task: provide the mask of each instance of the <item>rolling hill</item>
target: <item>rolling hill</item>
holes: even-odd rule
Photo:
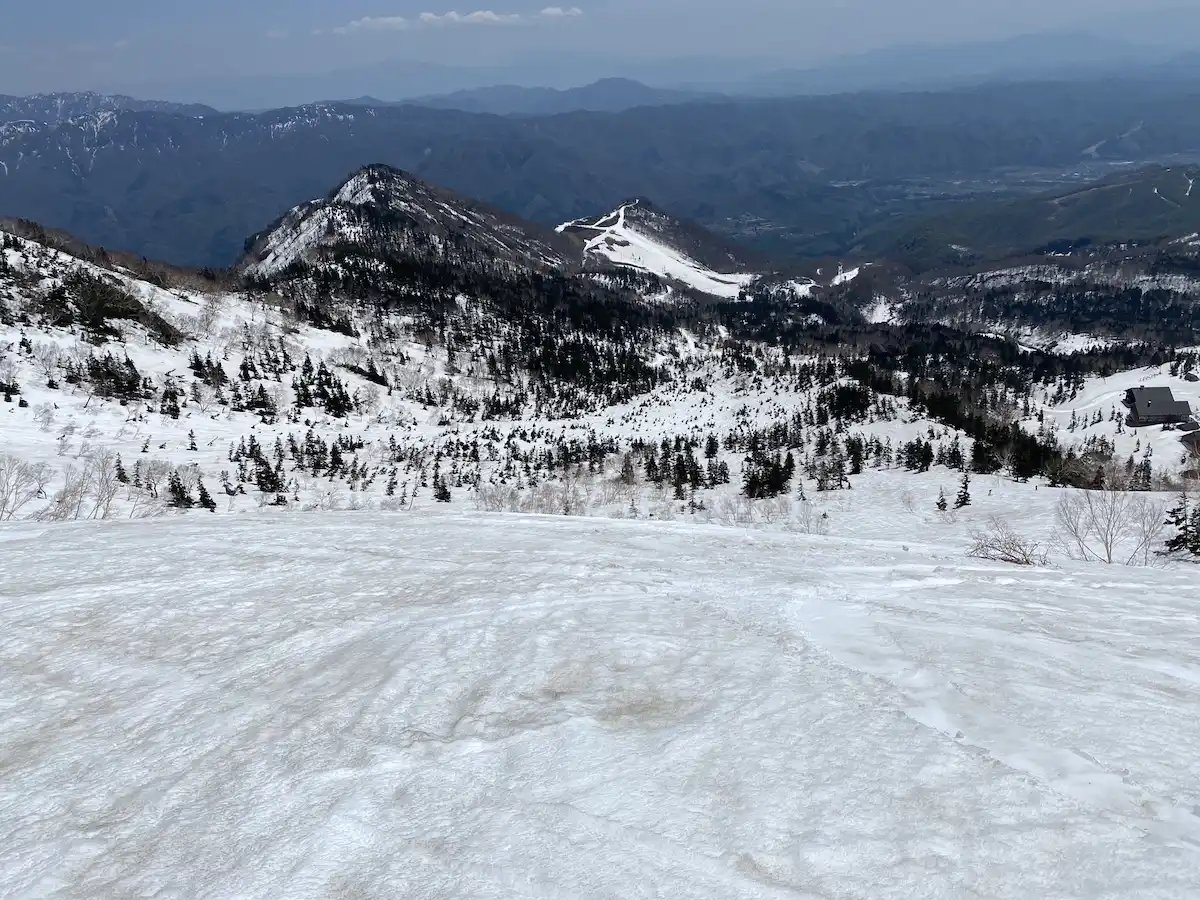
[[[1173,167],[1153,166],[1113,176],[1099,183],[1027,197],[991,200],[962,204],[939,213],[870,230],[862,235],[856,251],[898,258],[922,269],[1116,242],[1152,242],[1164,238],[1177,238],[1200,232],[1200,167]]]

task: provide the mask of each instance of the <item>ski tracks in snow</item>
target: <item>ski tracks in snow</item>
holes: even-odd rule
[[[0,537],[0,719],[0,894],[19,897],[173,896],[470,898],[652,896],[730,900],[835,898],[1177,900],[1200,875],[1193,849],[1199,669],[1192,585],[1168,573],[1018,571],[970,563],[939,548],[665,524],[558,518],[365,514],[172,520],[97,527],[16,527]]]
[[[975,625],[939,621],[937,606],[958,602],[987,608],[1004,619],[1025,622],[1025,592],[1005,600],[1003,587],[1017,580],[986,569],[948,579],[937,567],[903,566],[881,571],[866,569],[844,573],[846,582],[859,585],[852,593],[818,590],[789,607],[796,631],[842,664],[888,683],[904,699],[905,713],[915,721],[1032,778],[1054,792],[1165,841],[1200,852],[1200,803],[1160,795],[1138,783],[1137,773],[1119,760],[1105,764],[1084,746],[1087,736],[1080,734],[1079,746],[1060,746],[1047,741],[1036,720],[1024,726],[991,707],[978,680],[964,688],[954,681],[953,664],[939,658],[937,635],[968,639],[996,657],[977,660],[990,668],[1008,656],[1028,669],[1069,669],[1078,645],[1112,644],[1101,630],[1091,633],[1081,629],[1068,636],[1042,634],[1030,623],[1028,633],[1015,638],[1011,631],[989,630],[986,615]],[[1128,658],[1126,667],[1164,676],[1155,684],[1143,686],[1145,692],[1187,690],[1200,700],[1200,669]],[[1049,572],[1031,575],[1051,591],[1071,587],[1071,580]],[[923,593],[941,600],[925,614],[912,606],[912,598]],[[877,588],[890,581],[905,600],[889,603]],[[1128,679],[1128,672],[1110,671],[1099,677]],[[1066,695],[1058,697],[1065,718],[1071,718]],[[1186,774],[1180,770],[1179,791],[1189,791]],[[1139,588],[1126,576],[1131,592]],[[1056,704],[1048,693],[1050,713]],[[1107,712],[1119,716],[1121,711],[1110,707]]]

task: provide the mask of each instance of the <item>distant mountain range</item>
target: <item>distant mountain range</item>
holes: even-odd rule
[[[141,100],[122,95],[107,95],[90,92],[42,94],[24,97],[0,95],[0,124],[24,121],[57,125],[72,119],[104,112],[151,112],[196,117],[217,114],[217,110],[203,105]]]
[[[496,86],[418,98],[404,102],[440,109],[451,109],[469,112],[500,115],[542,116],[578,112],[620,112],[641,106],[662,106],[709,100],[721,100],[722,94],[655,88],[630,79],[610,78],[580,87],[561,90],[550,88],[530,88],[515,86]],[[372,98],[360,98],[353,103],[373,106],[382,104]]]
[[[1082,23],[1074,30],[948,44],[906,43],[828,59],[820,48],[798,45],[799,52],[782,59],[763,54],[673,56],[665,52],[642,58],[620,46],[589,53],[563,51],[525,55],[507,62],[479,65],[399,58],[349,66],[329,71],[312,70],[290,71],[276,64],[256,73],[183,80],[172,78],[169,71],[151,81],[110,85],[112,92],[201,103],[225,110],[261,110],[324,101],[365,97],[388,103],[449,97],[454,108],[508,113],[539,114],[587,109],[613,111],[608,101],[599,106],[586,89],[572,98],[556,98],[540,88],[569,93],[598,81],[631,80],[656,90],[746,97],[879,91],[939,90],[999,81],[1089,80],[1110,77],[1195,79],[1200,70],[1195,53],[1200,39],[1200,11],[1183,8],[1164,18],[1130,13],[1128,20],[1106,27],[1101,19]],[[512,93],[514,86],[533,92],[526,96]],[[815,60],[806,65],[793,60]]]
[[[1200,73],[1200,56],[1155,45],[1080,34],[1033,34],[1007,39],[947,45],[901,45],[843,57],[813,67],[764,71],[729,83],[719,82],[721,90],[730,95],[775,96],[830,94],[863,91],[943,90],[990,82],[1083,81],[1115,77],[1193,78]]]
[[[196,107],[124,109],[116,99],[94,112],[66,115],[98,104],[86,95],[39,99],[42,113],[0,123],[0,215],[20,216],[72,231],[87,241],[184,264],[229,266],[243,250],[244,238],[283,210],[323,195],[328,186],[370,162],[392,165],[547,227],[580,219],[638,196],[774,258],[806,258],[848,253],[881,227],[959,200],[1010,191],[1014,172],[1032,172],[1037,183],[1053,187],[1055,173],[1200,153],[1200,91],[1188,83],[1133,81],[999,85],[936,93],[868,94],[739,101],[703,101],[603,112],[506,117],[410,105],[367,107],[350,104],[318,104],[257,114],[197,112]]]

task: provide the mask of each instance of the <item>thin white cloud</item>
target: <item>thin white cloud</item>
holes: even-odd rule
[[[427,12],[420,15],[421,23],[432,26],[455,25],[494,25],[515,24],[521,21],[522,17],[518,14],[499,14],[489,10],[481,10],[463,14],[452,11],[440,15]]]
[[[358,19],[332,29],[334,34],[344,35],[367,32],[381,32],[405,30],[411,24],[403,17],[397,16],[389,17],[366,17]]]
[[[452,11],[440,14],[429,12],[422,13],[413,21],[400,16],[364,17],[330,29],[331,34],[346,35],[400,31],[421,27],[511,25],[540,20],[559,20],[580,17],[584,12],[578,7],[566,7],[553,6],[544,8],[538,13],[526,16],[516,13],[498,13],[491,10],[480,10],[467,13]]]

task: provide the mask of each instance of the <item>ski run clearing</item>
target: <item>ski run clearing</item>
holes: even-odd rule
[[[592,227],[580,222],[560,226],[560,230],[572,227],[596,234],[587,240],[585,253],[606,259],[613,264],[651,273],[681,284],[705,294],[728,299],[736,299],[759,276],[744,274],[723,274],[712,271],[679,251],[631,226],[627,221],[627,206],[622,207],[600,220]]]
[[[965,560],[957,529],[903,528],[919,540],[810,536],[655,522],[436,513],[279,514],[5,528],[0,535],[0,893],[7,897],[802,898],[1124,898],[1180,900],[1200,892],[1200,643],[1195,570],[1086,567],[1022,570]]]

